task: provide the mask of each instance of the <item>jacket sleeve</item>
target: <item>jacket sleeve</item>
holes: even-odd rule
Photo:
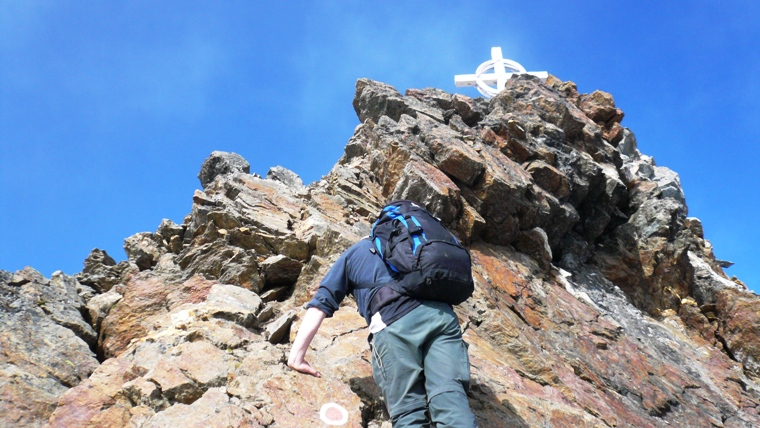
[[[322,280],[318,289],[313,299],[307,303],[306,308],[314,307],[323,311],[327,317],[332,317],[334,312],[338,310],[340,304],[348,292],[349,288],[349,284],[347,266],[347,260],[352,250],[349,250],[340,256],[340,257],[331,268],[327,274]]]

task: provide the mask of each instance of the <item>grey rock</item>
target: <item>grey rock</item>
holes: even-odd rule
[[[109,290],[120,281],[120,277],[126,265],[117,265],[114,259],[109,256],[105,250],[101,250],[96,248],[91,251],[90,255],[85,259],[83,271],[77,275],[77,280],[82,284],[90,286],[99,292],[103,293]]]
[[[125,239],[124,244],[124,249],[130,262],[134,263],[141,271],[150,269],[157,264],[164,251],[155,237],[153,233],[147,232],[141,232]]]
[[[552,251],[549,245],[547,234],[543,229],[537,227],[527,231],[520,232],[513,244],[516,249],[528,255],[536,261],[543,270],[547,270],[551,267]]]
[[[285,286],[280,286],[271,289],[261,294],[262,301],[268,302],[277,301],[281,301],[287,294],[291,287]]]
[[[168,401],[162,394],[161,388],[155,382],[139,377],[126,383],[122,387],[120,393],[132,403],[138,406],[146,406],[157,412],[159,412],[171,406]]]
[[[693,252],[688,251],[688,261],[691,268],[690,272],[692,285],[690,291],[700,306],[710,304],[714,304],[716,300],[716,295],[718,291],[724,288],[729,288],[737,290],[741,292],[750,293],[746,289],[716,273],[710,266],[710,265]]]
[[[146,422],[145,426],[156,427],[178,427],[193,426],[200,427],[213,426],[220,421],[229,426],[254,427],[263,425],[258,423],[252,414],[234,403],[223,387],[211,388],[195,401],[190,404],[177,403],[165,410],[150,417]]]
[[[184,272],[186,279],[198,273],[208,279],[216,279],[223,283],[236,285],[259,293],[265,284],[259,274],[258,265],[252,251],[229,245],[225,241],[217,240],[216,241],[189,248],[178,257],[178,265]]]
[[[42,302],[40,306],[50,317],[54,321],[62,326],[70,329],[87,343],[91,345],[97,342],[97,336],[91,325],[83,319],[82,314],[86,308],[84,302],[78,293],[78,284],[75,278],[58,271],[53,274],[47,287],[38,287],[33,294]]]
[[[639,153],[637,147],[637,143],[635,135],[626,127],[623,132],[623,136],[622,140],[618,143],[617,149],[621,154],[635,159]]]
[[[683,192],[678,174],[666,167],[662,167],[656,166],[655,168],[653,179],[657,184],[664,198],[670,198],[674,199],[680,203],[685,205],[685,196]]]
[[[572,272],[576,271],[582,267],[593,255],[593,247],[577,233],[571,231],[562,237],[562,242],[560,247],[561,251],[559,266]]]
[[[292,323],[296,316],[296,312],[292,310],[289,310],[267,326],[265,335],[268,341],[273,344],[280,343],[286,336],[290,329]]]
[[[398,121],[402,113],[406,111],[407,107],[402,96],[396,89],[389,85],[363,78],[357,81],[353,105],[359,119],[363,124],[367,119],[371,119],[374,123],[378,123],[382,116],[386,116],[394,121]]]
[[[406,97],[404,101],[406,108],[404,113],[416,118],[420,115],[426,116],[438,122],[442,123],[444,122],[443,111],[437,108],[432,107],[414,98],[410,98]]]
[[[245,327],[253,327],[263,320],[261,316],[265,306],[261,298],[256,294],[250,291],[236,286],[225,284],[215,284],[211,289],[205,302],[201,305],[199,310],[211,317],[218,318],[230,321]]]
[[[11,276],[7,283],[12,286],[20,286],[28,283],[47,284],[48,281],[41,273],[30,267],[26,267],[19,271],[14,272]]]
[[[279,181],[283,183],[295,192],[299,192],[304,190],[304,185],[302,180],[296,173],[281,166],[276,166],[269,169],[266,178],[269,179]]]
[[[672,238],[677,231],[680,230],[683,220],[680,216],[682,209],[682,205],[671,199],[665,199],[663,200],[647,200],[631,217],[629,223],[635,227],[638,239],[643,239],[653,237],[659,237]]]
[[[685,227],[689,229],[696,237],[700,238],[704,238],[704,231],[703,226],[701,220],[695,217],[688,217],[685,222]]]
[[[203,395],[203,390],[197,385],[179,368],[175,366],[175,362],[161,359],[155,368],[144,376],[146,380],[157,385],[160,389],[162,394],[169,402],[173,402],[185,404],[191,404]]]
[[[460,94],[455,94],[452,98],[452,107],[456,112],[468,126],[472,126],[476,125],[480,119],[486,116],[484,106],[471,98]]]
[[[68,276],[59,271],[55,272],[49,281],[34,269],[28,267],[15,273],[10,279],[17,282],[5,283],[18,288],[8,301],[13,309],[33,308],[35,315],[43,316],[48,320],[70,330],[88,344],[94,344],[97,338],[93,329],[83,318],[84,302],[78,292],[78,283],[74,277]]]
[[[303,264],[295,260],[289,258],[283,255],[271,256],[261,263],[261,272],[263,273],[266,286],[272,287],[281,286],[288,286],[293,284],[297,281],[303,267]]]
[[[12,276],[6,272],[0,275],[0,337],[3,345],[0,354],[0,387],[3,397],[0,401],[0,426],[41,426],[45,424],[65,392],[89,377],[99,364],[83,337],[91,338],[92,331],[86,331],[89,326],[84,322],[79,311],[81,300],[76,292],[76,284],[74,280],[59,273],[51,282],[30,267],[14,275],[28,279],[37,278],[20,285],[9,285]]]
[[[107,292],[96,296],[89,300],[87,304],[87,309],[89,312],[91,321],[95,331],[100,331],[100,327],[103,321],[115,304],[119,302],[124,297],[114,289],[112,289]]]
[[[169,249],[170,253],[177,254],[181,251],[185,231],[185,227],[179,225],[168,219],[163,219],[155,235],[160,244]]]
[[[448,123],[449,127],[453,130],[462,133],[470,133],[471,131],[469,127],[465,123],[459,115],[454,114],[449,118]]]
[[[394,200],[406,199],[415,201],[421,204],[435,216],[441,220],[444,225],[451,225],[455,220],[461,210],[460,193],[459,189],[444,173],[424,162],[411,162],[407,164],[390,198]]]
[[[652,178],[654,174],[654,167],[644,162],[638,161],[634,161],[632,162],[625,163],[621,169],[621,175],[626,184],[632,185],[641,180],[648,180]]]
[[[241,173],[250,174],[250,165],[243,157],[238,154],[230,152],[214,151],[203,163],[198,176],[202,187],[204,188],[214,180],[217,176],[226,174]]]
[[[452,96],[452,95],[442,90],[434,88],[426,88],[424,89],[407,89],[405,95],[407,98],[411,97],[423,102],[424,102],[432,107],[443,110],[447,110],[451,108],[452,100],[456,95]]]
[[[91,299],[97,295],[99,295],[98,291],[91,287],[83,284],[82,285],[80,281],[77,286],[77,293],[84,303],[87,304]],[[76,277],[78,281],[78,276],[76,276]]]
[[[95,248],[91,252],[89,256],[85,259],[83,272],[87,273],[91,272],[99,267],[99,265],[110,266],[115,266],[116,264],[115,260],[108,255],[106,251]]]

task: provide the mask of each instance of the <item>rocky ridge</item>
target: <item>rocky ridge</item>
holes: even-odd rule
[[[336,166],[322,179],[305,187],[296,174],[277,166],[265,178],[251,173],[247,161],[234,153],[214,152],[202,165],[191,211],[180,226],[165,219],[155,232],[138,233],[124,240],[128,260],[117,263],[103,251],[93,250],[79,275],[54,274],[49,280],[30,268],[14,273],[0,272],[0,426],[240,426],[267,427],[326,426],[319,418],[320,405],[332,401],[348,409],[348,427],[390,427],[370,369],[366,326],[349,298],[313,341],[311,361],[324,375],[319,379],[291,372],[284,364],[293,330],[322,276],[344,249],[368,234],[371,221],[386,200],[406,198],[422,202],[469,246],[474,262],[475,296],[456,308],[471,352],[472,381],[469,399],[482,427],[525,426],[692,426],[759,427],[760,300],[738,280],[727,278],[704,236],[702,223],[689,215],[677,174],[638,151],[634,134],[620,124],[624,115],[607,92],[578,93],[573,83],[520,76],[509,81],[505,90],[489,102],[432,89],[408,90],[404,96],[387,84],[359,79],[354,104],[360,122]]]

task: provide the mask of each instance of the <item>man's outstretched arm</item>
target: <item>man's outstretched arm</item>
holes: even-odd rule
[[[321,378],[321,374],[305,361],[305,355],[313,338],[314,337],[326,315],[323,311],[315,307],[311,307],[307,311],[303,321],[300,326],[289,355],[288,362],[289,367],[299,372],[313,375]]]

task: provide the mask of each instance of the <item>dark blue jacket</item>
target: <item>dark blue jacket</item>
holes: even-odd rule
[[[373,283],[383,284],[392,281],[392,271],[379,256],[370,251],[375,248],[369,239],[362,239],[343,253],[323,279],[314,297],[306,306],[319,308],[330,318],[338,308],[341,302],[349,292],[353,291],[353,287],[358,284]],[[420,302],[416,299],[396,293],[389,289],[385,288],[382,294],[393,293],[391,298],[384,294],[382,301],[391,303],[383,304],[379,311],[384,324],[389,325],[418,306]],[[369,323],[372,316],[370,312],[370,303],[380,288],[360,289],[354,291],[354,295],[360,315]]]

